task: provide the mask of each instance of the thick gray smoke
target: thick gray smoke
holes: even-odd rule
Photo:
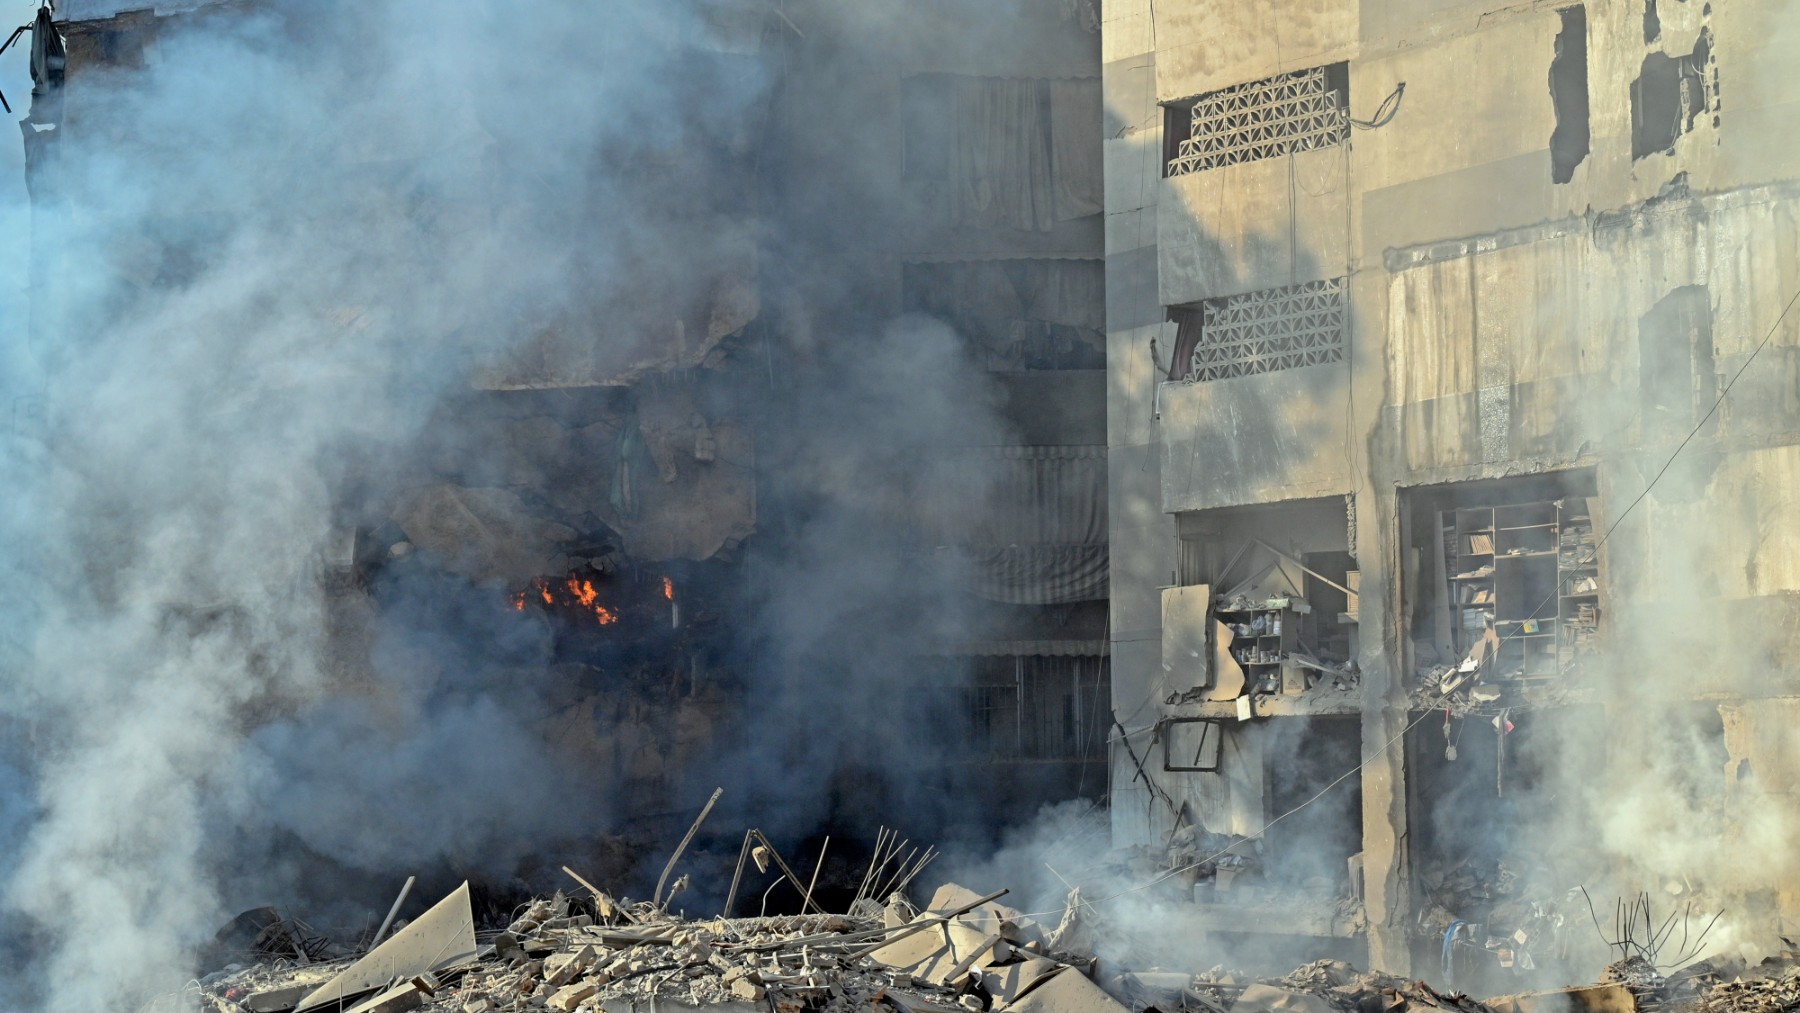
[[[308,0],[169,21],[136,69],[73,69],[66,141],[45,175],[55,194],[38,211],[37,251],[54,281],[28,340],[22,286],[0,291],[0,359],[13,420],[0,455],[0,536],[13,563],[0,578],[0,903],[0,1005],[45,1010],[121,1009],[186,979],[194,952],[227,916],[253,903],[332,896],[333,885],[305,881],[322,864],[397,878],[427,861],[498,871],[544,840],[605,830],[612,772],[571,770],[539,732],[550,705],[525,677],[549,660],[542,628],[510,621],[495,591],[448,579],[401,587],[379,616],[321,595],[345,535],[419,470],[421,454],[476,454],[444,409],[476,373],[547,328],[576,328],[593,342],[596,372],[624,366],[645,326],[640,307],[681,300],[764,238],[780,248],[792,295],[856,302],[804,224],[708,214],[728,175],[707,154],[744,150],[746,125],[763,122],[771,68],[753,61],[728,81],[707,76],[683,52],[713,29],[687,2],[507,4]],[[766,418],[796,519],[762,561],[762,600],[743,639],[767,650],[750,672],[766,692],[768,727],[725,748],[724,776],[777,797],[823,788],[858,720],[905,674],[897,651],[919,635],[945,636],[964,620],[931,591],[944,576],[887,529],[914,486],[905,474],[914,447],[1001,441],[987,391],[959,374],[959,342],[933,321],[813,316],[791,308],[785,319],[816,342]],[[23,193],[9,188],[0,215],[7,278],[26,262]]]

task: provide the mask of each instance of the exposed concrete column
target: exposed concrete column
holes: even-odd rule
[[[1361,771],[1364,896],[1368,923],[1369,966],[1407,976],[1411,973],[1407,927],[1411,912],[1405,770],[1406,744],[1402,733],[1409,715],[1403,666],[1405,630],[1399,583],[1406,567],[1396,521],[1398,496],[1392,488],[1380,492],[1367,485],[1358,497],[1357,544],[1362,576],[1361,611],[1362,644],[1360,661],[1364,696],[1361,723],[1362,756],[1367,760]]]
[[[1149,0],[1105,0],[1102,13],[1102,53],[1108,356],[1108,431],[1111,670],[1114,714],[1132,733],[1131,746],[1149,769],[1150,726],[1161,712],[1161,587],[1169,582],[1176,546],[1173,521],[1163,510],[1159,432],[1154,417],[1158,379],[1150,363],[1150,342],[1165,318],[1158,298],[1156,208],[1161,177],[1161,120],[1156,102],[1153,21]],[[1115,845],[1144,844],[1167,826],[1167,808],[1147,790],[1114,727],[1111,737],[1111,805]]]

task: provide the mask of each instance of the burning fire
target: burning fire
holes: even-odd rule
[[[513,606],[516,611],[523,611],[528,601],[534,594],[547,607],[554,607],[560,604],[581,609],[592,614],[601,626],[616,624],[620,618],[616,612],[599,603],[597,590],[591,580],[572,574],[558,582],[548,578],[534,578],[526,590],[513,595]]]
[[[667,576],[662,576],[662,591],[664,598],[670,601],[674,601],[675,595],[673,580]]]

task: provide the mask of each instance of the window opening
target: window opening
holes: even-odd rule
[[[1313,365],[1335,363],[1343,360],[1345,316],[1345,278],[1336,278],[1209,300],[1194,306],[1170,308],[1169,319],[1177,325],[1176,358],[1171,370],[1179,378],[1199,382],[1239,377]]]
[[[1169,718],[1164,721],[1160,736],[1164,749],[1163,770],[1171,772],[1200,772],[1211,773],[1218,772],[1223,729],[1222,722],[1209,719]]]
[[[1710,29],[1702,28],[1692,53],[1673,57],[1661,52],[1652,53],[1645,57],[1638,77],[1631,84],[1632,138],[1632,158],[1636,160],[1658,153],[1673,154],[1676,140],[1683,134],[1691,131],[1703,113],[1713,112],[1713,126],[1718,126],[1719,91],[1718,72]]]
[[[1575,169],[1590,151],[1591,136],[1589,108],[1585,9],[1579,5],[1561,10],[1562,29],[1555,38],[1553,58],[1549,75],[1549,85],[1556,124],[1550,139],[1553,183],[1570,183]]]
[[[1481,672],[1500,680],[1555,678],[1577,668],[1597,647],[1601,602],[1596,534],[1589,497],[1570,495],[1559,500],[1461,507],[1438,513],[1456,675],[1471,677]]]
[[[1166,163],[1166,174],[1171,177],[1341,144],[1349,135],[1347,63],[1292,72],[1233,86],[1200,96],[1190,105],[1186,136],[1176,140],[1174,153]],[[1173,116],[1181,105],[1167,106]]]

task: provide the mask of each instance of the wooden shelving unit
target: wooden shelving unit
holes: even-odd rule
[[[1491,624],[1502,640],[1493,673],[1504,679],[1550,679],[1568,671],[1595,648],[1600,612],[1599,577],[1589,505],[1583,496],[1564,500],[1454,509],[1439,513],[1451,634],[1459,656],[1465,655]]]
[[[1559,603],[1558,649],[1559,665],[1565,672],[1574,669],[1597,650],[1601,608],[1599,589],[1600,575],[1594,519],[1587,497],[1569,497],[1562,501],[1558,549]]]
[[[1299,615],[1287,608],[1254,607],[1246,609],[1215,609],[1216,617],[1232,629],[1234,637],[1229,647],[1233,657],[1243,669],[1247,685],[1252,687],[1272,679],[1279,684],[1279,667],[1298,643]]]

